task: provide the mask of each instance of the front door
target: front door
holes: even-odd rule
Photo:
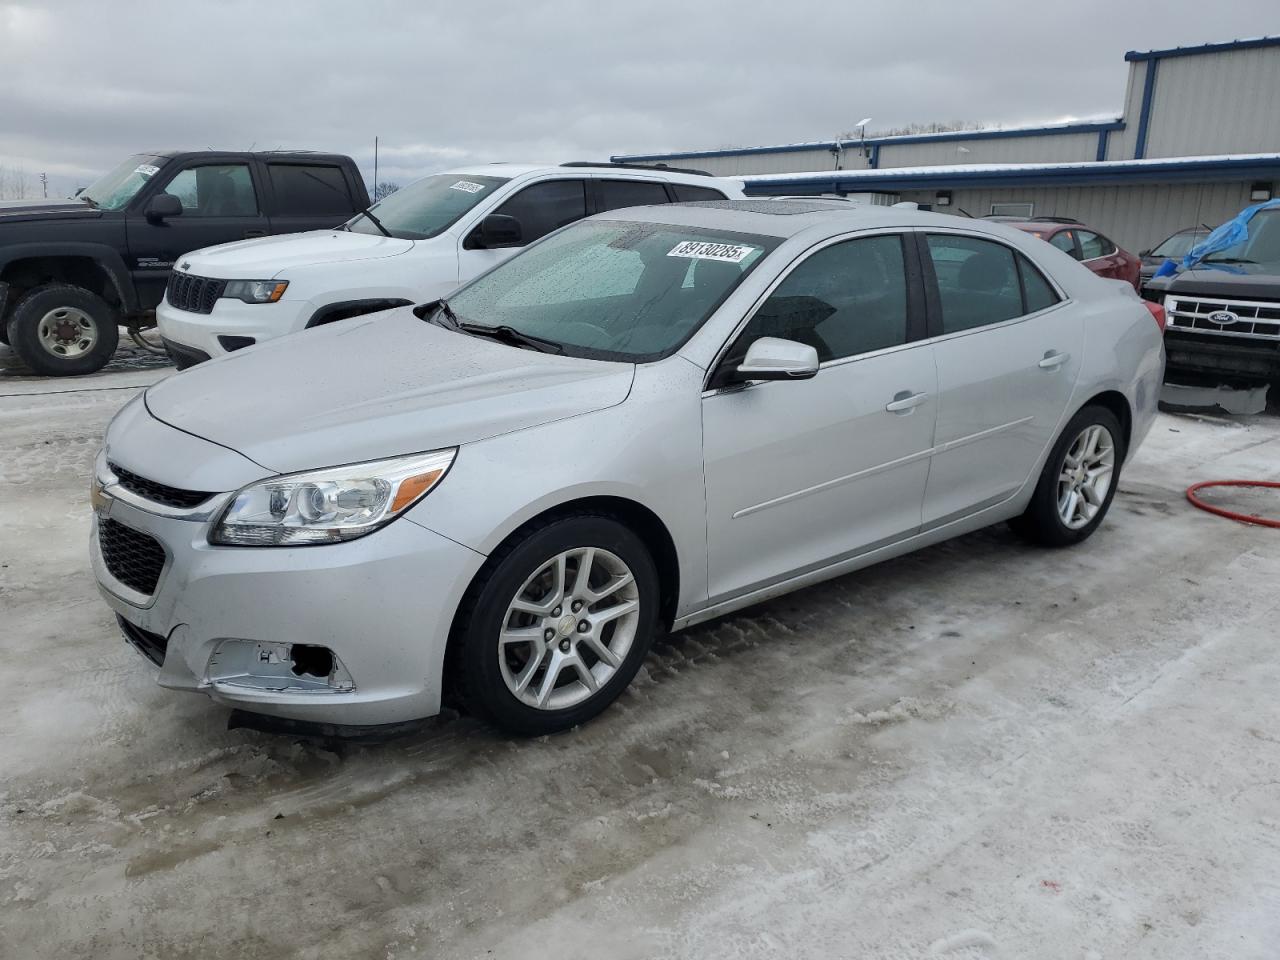
[[[161,173],[170,177],[156,190],[178,197],[183,207],[183,214],[157,222],[149,221],[141,210],[130,213],[126,220],[131,268],[143,308],[155,307],[162,299],[169,272],[184,254],[206,247],[268,234],[269,223],[259,199],[252,166],[243,162],[192,164],[174,173],[164,168]]]
[[[935,353],[938,376],[938,419],[923,516],[925,530],[1007,500],[1029,479],[1043,450],[1052,441],[1065,418],[1080,366],[1083,343],[1083,324],[1077,312],[1060,308],[1061,297],[1028,258],[1000,243],[966,234],[928,234],[925,245],[926,279],[931,269],[936,278]]]
[[[538,182],[520,190],[490,213],[514,217],[521,225],[522,237],[520,242],[506,247],[485,249],[477,247],[475,231],[463,239],[459,253],[459,283],[464,283],[511,256],[523,247],[560,227],[584,218],[587,211],[585,182],[580,179],[557,179]]]
[[[751,343],[761,337],[777,337],[814,345],[823,364],[814,379],[795,382],[764,382],[710,389],[703,398],[704,465],[708,516],[710,601],[714,603],[909,536],[919,529],[936,413],[936,373],[930,344],[918,341],[924,330],[919,284],[900,235],[889,234],[835,242],[816,251],[793,268],[751,318],[720,368],[735,368]]]

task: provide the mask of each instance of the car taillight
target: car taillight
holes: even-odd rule
[[[1162,332],[1166,329],[1167,319],[1165,309],[1162,304],[1153,302],[1148,300],[1142,302],[1151,314],[1157,325]]]

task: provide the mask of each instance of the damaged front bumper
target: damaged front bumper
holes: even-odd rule
[[[299,547],[230,547],[210,545],[207,532],[231,495],[222,493],[195,510],[182,511],[149,502],[120,486],[102,455],[95,469],[93,500],[95,508],[90,553],[101,594],[119,617],[126,640],[160,668],[158,682],[167,688],[202,692],[220,702],[252,712],[304,721],[358,726],[405,722],[433,715],[439,711],[444,652],[454,610],[484,557],[403,518],[367,537],[341,543]],[[105,561],[99,530],[109,521],[157,542],[164,550],[163,565],[150,591],[120,582]]]

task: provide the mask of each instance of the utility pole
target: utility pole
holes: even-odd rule
[[[373,187],[371,201],[376,203],[377,199],[378,173],[378,146],[379,138],[375,136],[374,170]]]
[[[42,172],[39,178],[42,184],[43,190],[43,195],[46,200],[48,197],[48,180],[47,173]]]

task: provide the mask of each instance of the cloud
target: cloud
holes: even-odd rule
[[[433,5],[412,2],[311,0],[103,3],[93,0],[0,3],[0,162],[50,173],[54,192],[68,192],[131,153],[163,148],[314,148],[353,154],[371,177],[374,135],[380,137],[379,176],[403,182],[448,166],[495,160],[603,159],[614,153],[783,142],[830,137],[869,114],[871,131],[918,122],[961,119],[1009,124],[1074,115],[1115,114],[1121,109],[1126,75],[1123,51],[1252,35],[1271,11],[1271,0],[1246,0],[1216,9],[1209,27],[1196,3],[1168,0],[1155,18],[1148,7],[1083,0],[1068,5],[918,0],[844,6],[813,0],[627,4],[560,2]]]

